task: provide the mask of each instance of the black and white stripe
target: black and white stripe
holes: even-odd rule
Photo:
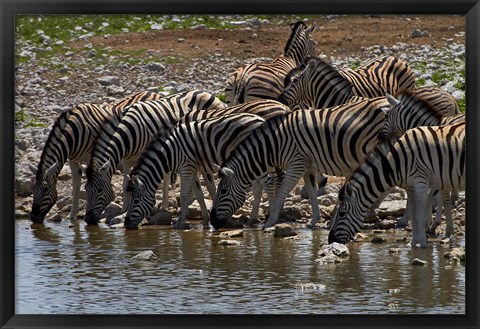
[[[95,139],[107,122],[113,125],[118,124],[126,108],[133,103],[140,101],[161,98],[159,94],[148,91],[134,94],[114,104],[102,105],[87,103],[80,104],[69,110],[62,112],[55,121],[45,144],[37,167],[30,164],[30,168],[35,176],[33,186],[33,204],[30,219],[34,222],[42,222],[57,200],[56,184],[58,176],[67,160],[71,169],[72,181],[72,208],[68,217],[71,222],[75,220],[79,209],[79,197],[81,181],[81,172],[80,163],[87,161],[91,153]]]
[[[338,70],[322,59],[317,57],[309,58],[298,67],[292,70],[287,76],[284,90],[278,99],[283,103],[294,108],[302,107],[325,108],[350,102],[363,98],[383,97],[387,93],[393,94],[400,90],[414,89],[415,83],[413,71],[402,61],[392,56],[385,56],[373,60],[355,70],[345,69]]]
[[[180,207],[179,217],[173,228],[181,229],[189,227],[186,220],[188,206],[194,194],[198,200],[203,200],[203,193],[196,180],[198,171],[205,173],[217,173],[219,165],[225,160],[236,146],[254,129],[263,124],[265,120],[257,115],[245,113],[223,115],[208,119],[192,121],[179,125],[169,132],[156,136],[131,172],[131,177],[127,189],[131,194],[124,226],[130,228],[136,228],[144,217],[148,215],[153,206],[156,190],[167,173],[176,172],[181,178],[180,201]],[[209,216],[204,202],[200,202],[205,227],[208,227]],[[281,115],[286,112],[276,112]]]
[[[378,98],[360,101],[322,110],[300,110],[292,112],[285,117],[272,119],[242,142],[223,165],[220,172],[222,177],[218,187],[211,214],[211,223],[216,228],[223,227],[226,223],[245,201],[247,188],[257,179],[278,168],[284,172],[279,190],[270,210],[270,215],[264,227],[268,227],[275,224],[286,197],[303,175],[306,184],[313,212],[310,224],[313,227],[320,216],[316,195],[315,181],[309,178],[319,173],[337,176],[344,176],[349,174],[377,144],[377,134],[383,123],[384,117],[383,107],[389,104],[384,98]]]
[[[233,105],[257,99],[277,99],[284,87],[284,80],[289,71],[296,67],[309,56],[314,56],[315,52],[315,43],[309,36],[315,29],[315,25],[309,27],[304,23],[299,21],[291,25],[292,31],[290,37],[285,46],[284,53],[269,63],[256,63],[247,65],[239,68],[228,78],[225,90],[226,104]]]
[[[100,135],[95,144],[87,170],[87,181],[86,185],[87,197],[87,210],[85,220],[88,224],[98,224],[99,217],[107,205],[113,200],[115,195],[111,183],[112,176],[118,165],[122,163],[124,178],[123,190],[124,194],[124,201],[128,199],[128,193],[125,193],[127,180],[126,178],[129,170],[136,162],[150,142],[152,137],[158,133],[173,128],[186,113],[196,109],[213,110],[225,108],[225,104],[213,95],[202,91],[189,91],[165,97],[159,100],[136,103],[132,105],[117,126],[107,126]],[[165,193],[169,186],[164,186]]]
[[[371,155],[362,166],[357,169],[341,189],[339,196],[340,204],[332,220],[329,242],[347,243],[362,228],[365,215],[373,203],[387,191],[395,185],[406,189],[409,199],[413,201],[413,210],[414,214],[412,247],[418,245],[425,248],[427,244],[426,227],[431,218],[431,206],[432,190],[448,191],[465,189],[465,122],[453,125],[420,127],[409,130],[392,146],[382,147]]]

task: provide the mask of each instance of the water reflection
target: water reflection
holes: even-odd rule
[[[164,226],[134,231],[116,230],[103,226],[88,226],[79,221],[74,228],[68,228],[65,223],[32,224],[25,220],[16,220],[16,301],[17,313],[67,314],[104,314],[239,313],[277,314],[294,313],[342,314],[349,313],[433,313],[464,314],[465,268],[461,265],[449,265],[442,255],[448,247],[433,243],[426,249],[412,249],[404,243],[372,244],[368,242],[349,244],[351,255],[348,261],[337,264],[322,266],[315,262],[321,246],[327,242],[327,231],[298,228],[300,239],[279,239],[255,229],[246,229],[238,247],[218,246],[219,233],[203,230],[200,223],[188,231],[176,231]],[[141,262],[130,259],[143,250],[151,250],[159,257],[157,262]],[[297,290],[297,284],[325,285],[322,289]],[[428,266],[418,267],[410,265],[414,258],[428,260]],[[389,254],[389,248],[400,248],[400,254]]]

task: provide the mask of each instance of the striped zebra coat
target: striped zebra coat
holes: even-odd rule
[[[86,185],[87,199],[87,206],[85,220],[87,224],[97,224],[101,213],[114,198],[114,193],[111,183],[112,177],[118,165],[122,163],[124,177],[127,177],[129,170],[137,161],[153,137],[159,132],[172,129],[185,114],[195,109],[213,110],[225,108],[225,104],[213,95],[202,91],[190,91],[173,95],[154,101],[140,102],[131,106],[118,125],[106,127],[96,140],[92,154],[87,170],[87,181]],[[124,179],[123,191],[124,195],[124,209],[130,194],[126,193],[126,186],[128,179]],[[167,195],[168,184],[164,189],[164,196]],[[168,202],[166,196],[163,200]]]
[[[383,129],[381,131],[379,136],[381,140],[386,141],[398,138],[409,129],[421,126],[436,126],[453,124],[465,121],[465,116],[459,112],[458,106],[454,98],[449,93],[437,88],[426,87],[407,91],[402,91],[397,94],[398,100],[388,94],[387,97],[391,105],[391,109],[387,112]],[[447,226],[446,235],[449,236],[453,233],[453,226],[451,210],[452,206],[451,202],[454,197],[449,193],[439,192],[437,196],[435,221],[432,224],[430,231],[433,235],[437,226],[441,223],[442,213],[442,205],[446,210]],[[405,213],[397,222],[397,226],[406,226],[412,214],[411,211],[412,202],[408,201]]]
[[[387,98],[391,106],[386,115],[384,126],[380,134],[380,138],[387,140],[391,138],[397,138],[410,129],[421,126],[431,126],[446,125],[465,121],[465,115],[460,113],[458,106],[454,98],[448,93],[437,88],[421,88],[408,91],[400,91],[395,98],[389,95]]]
[[[414,213],[412,246],[427,247],[426,225],[431,217],[431,190],[451,191],[456,190],[465,190],[465,122],[453,125],[415,128],[408,131],[398,139],[396,143],[391,146],[382,147],[371,155],[362,166],[358,168],[344,185],[339,194],[340,204],[332,219],[331,230],[329,234],[329,243],[335,242],[346,243],[361,229],[365,215],[372,204],[386,191],[395,186],[405,188],[410,199],[414,201],[413,206]]]
[[[72,181],[72,208],[68,217],[72,223],[76,218],[79,208],[79,197],[82,174],[80,164],[88,160],[95,140],[102,129],[107,122],[112,125],[116,125],[130,105],[139,101],[161,98],[159,94],[148,91],[144,91],[132,95],[113,104],[101,105],[90,103],[79,104],[73,108],[63,112],[56,119],[46,141],[37,167],[31,164],[29,166],[34,175],[33,188],[33,202],[30,220],[40,224],[57,200],[57,193],[56,186],[57,178],[64,165],[68,160],[71,171]]]
[[[291,25],[292,31],[290,37],[285,46],[284,53],[269,63],[256,63],[247,65],[239,68],[228,78],[225,90],[226,104],[233,105],[257,99],[276,99],[282,91],[284,87],[284,80],[289,71],[296,67],[309,56],[315,56],[315,43],[309,36],[315,29],[315,25],[309,27],[304,23],[300,21]]]
[[[159,135],[154,139],[131,172],[131,179],[127,187],[132,196],[128,205],[125,223],[125,228],[136,228],[144,217],[149,214],[154,202],[155,192],[167,173],[172,172],[177,172],[181,178],[180,207],[179,217],[173,228],[179,229],[190,228],[186,222],[187,212],[192,195],[195,194],[198,200],[203,199],[203,192],[195,182],[197,171],[212,173],[218,172],[218,163],[223,163],[235,147],[254,129],[262,125],[266,121],[255,114],[238,113],[202,120],[193,121],[179,125],[170,132]],[[209,216],[205,204],[201,204],[204,225],[208,226]],[[285,112],[277,112],[281,115]]]
[[[211,213],[211,224],[216,228],[221,228],[241,206],[245,202],[247,188],[255,180],[279,168],[284,172],[280,187],[270,210],[270,215],[264,227],[268,227],[275,224],[285,199],[301,177],[304,177],[313,212],[313,216],[309,224],[313,227],[320,216],[316,195],[315,182],[309,178],[319,173],[337,176],[345,176],[355,169],[362,160],[377,144],[377,136],[384,119],[383,107],[389,105],[383,97],[356,102],[322,110],[301,110],[295,111],[285,117],[272,119],[264,126],[252,132],[250,136],[242,142],[222,166],[220,173],[222,178],[218,186]]]
[[[310,107],[320,109],[343,104],[364,98],[383,97],[387,93],[393,94],[400,90],[414,89],[415,81],[412,70],[402,61],[391,56],[384,56],[376,59],[354,70],[346,69],[338,70],[320,58],[316,57],[309,58],[301,65],[293,70],[287,75],[285,88],[277,100],[293,108]]]

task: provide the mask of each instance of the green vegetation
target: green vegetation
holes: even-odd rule
[[[226,98],[225,94],[221,93],[217,95],[217,98],[223,102],[226,103]]]
[[[47,126],[43,123],[39,122],[36,118],[30,116],[22,109],[16,112],[15,113],[15,123],[21,125],[22,128],[35,127],[42,128],[46,128]]]

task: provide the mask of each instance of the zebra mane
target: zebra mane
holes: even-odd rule
[[[62,111],[56,119],[50,131],[44,146],[40,159],[38,169],[36,173],[36,180],[42,180],[44,173],[44,165],[48,147],[51,143],[58,131],[62,132],[65,128],[66,125],[69,120],[69,117],[72,113],[73,109],[69,109]]]
[[[292,29],[292,31],[284,49],[284,54],[286,54],[297,33],[297,31],[301,26],[303,29],[307,29],[308,28],[306,24],[302,21],[297,21],[294,25]]]
[[[395,98],[397,98],[401,103],[411,101],[415,104],[420,105],[425,111],[430,113],[438,119],[442,119],[443,115],[440,110],[435,107],[428,99],[423,97],[416,94],[414,90],[406,90],[404,89],[399,91],[395,94]]]
[[[366,176],[366,173],[370,168],[378,166],[386,160],[386,156],[387,154],[395,144],[395,141],[390,140],[378,144],[363,160],[357,168],[346,178],[346,182],[342,186],[338,194],[340,202],[344,199],[346,191],[346,187],[349,182],[354,181]],[[383,166],[384,170],[387,167]],[[387,174],[393,173],[392,171]]]

